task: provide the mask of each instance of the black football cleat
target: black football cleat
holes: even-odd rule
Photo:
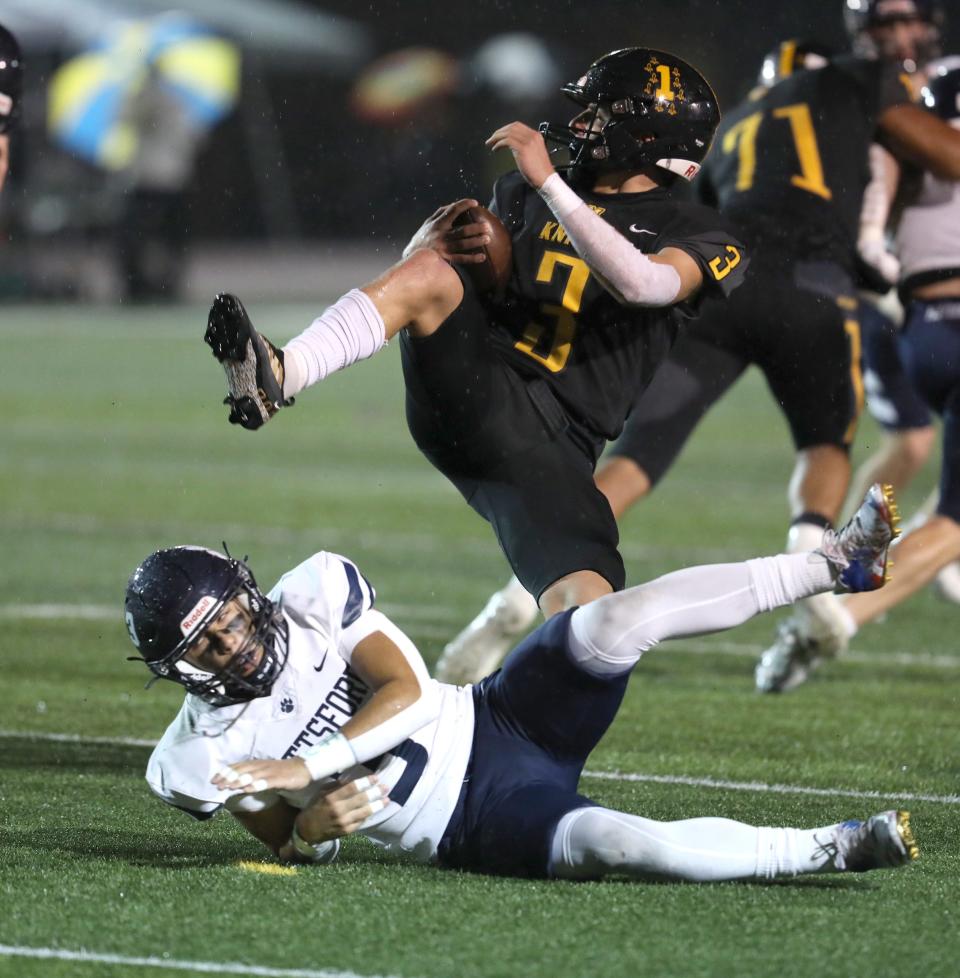
[[[215,298],[210,310],[204,339],[225,370],[229,393],[223,402],[231,407],[229,421],[251,430],[258,429],[283,407],[294,404],[293,398],[285,399],[282,391],[284,375],[283,352],[255,330],[240,300],[232,294],[220,293]]]

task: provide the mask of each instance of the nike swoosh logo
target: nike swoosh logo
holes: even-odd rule
[[[321,672],[325,663],[328,653],[327,651],[323,657],[319,666],[315,666],[313,667],[316,672]]]
[[[630,231],[637,234],[643,233],[648,234],[656,234],[657,232],[647,229],[639,228],[635,225],[631,225],[629,228]]]

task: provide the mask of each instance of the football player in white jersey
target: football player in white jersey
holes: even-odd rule
[[[717,817],[665,823],[603,808],[576,792],[583,764],[616,715],[631,670],[643,653],[665,639],[733,627],[754,615],[824,590],[881,587],[897,515],[890,494],[876,484],[846,528],[826,532],[819,551],[686,569],[552,617],[509,655],[502,669],[473,686],[448,686],[430,678],[415,645],[374,606],[374,591],[351,561],[333,554],[318,552],[286,575],[264,596],[244,562],[200,547],[180,547],[154,552],[136,569],[128,585],[125,608],[129,634],[151,672],[187,688],[185,704],[150,757],[147,783],[164,801],[202,819],[224,807],[282,860],[327,862],[336,857],[339,837],[355,832],[422,862],[489,873],[579,879],[619,875],[704,881],[893,867],[906,864],[918,854],[905,811],[811,829],[760,828]]]

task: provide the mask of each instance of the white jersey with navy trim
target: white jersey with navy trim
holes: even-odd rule
[[[353,563],[335,554],[319,552],[284,576],[268,596],[280,606],[289,626],[289,657],[269,696],[219,709],[188,693],[179,713],[151,755],[146,775],[149,786],[162,800],[199,818],[207,818],[224,806],[233,811],[257,811],[271,806],[279,795],[295,808],[303,808],[333,779],[325,779],[300,792],[271,791],[250,795],[215,788],[210,779],[222,767],[249,759],[274,759],[299,755],[328,732],[339,729],[371,695],[366,683],[350,668],[350,656],[359,636],[381,630],[411,654],[418,655],[409,639],[373,607],[375,593]],[[431,860],[455,806],[470,756],[474,720],[471,688],[440,685],[440,714],[380,758],[340,774],[340,780],[349,780],[374,770],[391,797],[386,809],[369,818],[359,832],[390,851],[409,853],[419,861]]]
[[[960,183],[941,179],[927,172],[923,176],[923,186],[918,198],[903,211],[896,234],[896,246],[901,265],[901,281],[926,272],[956,269],[960,274]],[[960,129],[960,119],[950,123]]]

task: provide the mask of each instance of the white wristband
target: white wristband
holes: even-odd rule
[[[295,822],[290,840],[292,846],[297,853],[318,864],[329,864],[335,860],[340,850],[340,839],[335,839],[317,843],[311,843],[302,839]]]
[[[316,781],[347,770],[357,764],[356,755],[348,739],[339,731],[322,738],[317,744],[303,752],[300,756],[306,765],[313,781]]]

